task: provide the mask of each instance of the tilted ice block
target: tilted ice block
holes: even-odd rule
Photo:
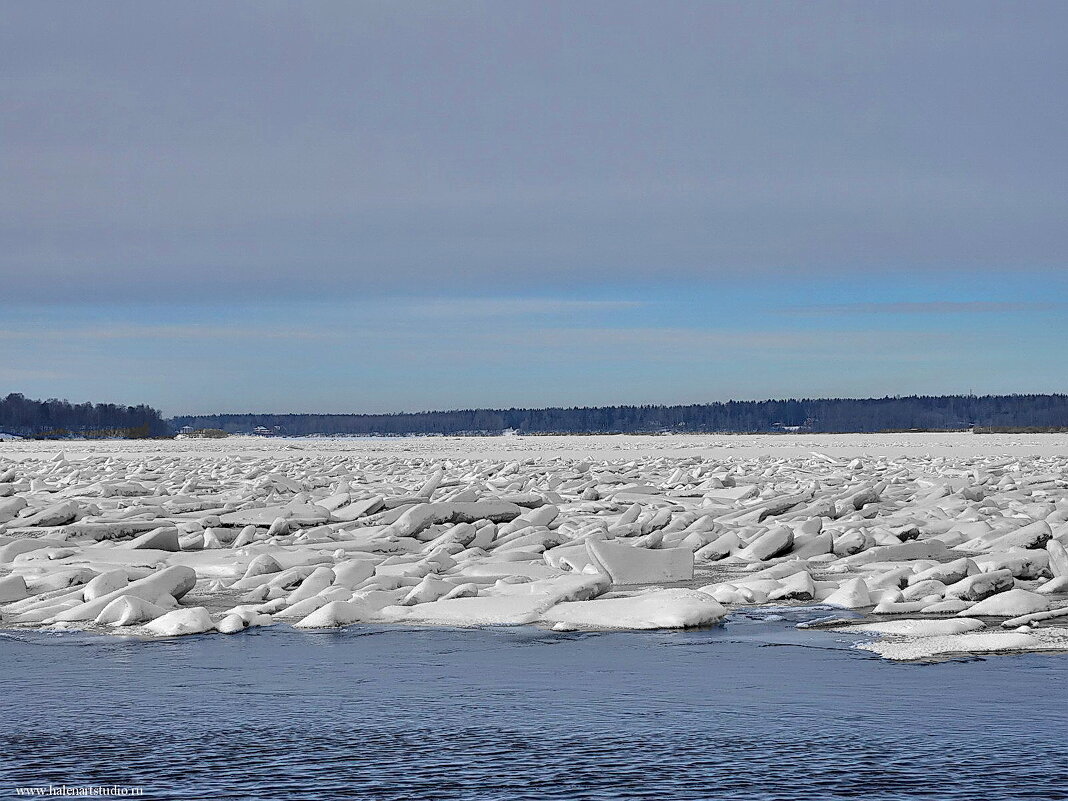
[[[784,561],[748,574],[744,580],[750,582],[755,580],[772,579],[782,579],[800,572],[808,570],[810,561],[802,559],[791,559],[788,561]]]
[[[856,609],[871,606],[871,601],[868,590],[864,580],[858,578],[844,582],[839,589],[820,602],[824,604],[847,609]]]
[[[979,601],[1001,592],[1011,590],[1015,585],[1015,580],[1010,570],[998,570],[987,573],[981,573],[967,577],[956,583],[946,588],[946,598],[955,597],[968,601]]]
[[[249,578],[277,573],[283,569],[280,563],[273,557],[269,554],[260,554],[252,559],[249,563],[243,575],[243,578]]]
[[[528,527],[547,526],[557,518],[560,512],[556,505],[544,505],[526,512],[505,523],[498,528],[498,537],[502,537]]]
[[[373,559],[348,559],[335,565],[333,569],[335,575],[334,584],[354,588],[374,575],[375,563]]]
[[[412,588],[401,602],[402,605],[409,606],[435,601],[448,595],[457,586],[450,582],[430,576],[425,576],[419,584]]]
[[[965,601],[958,598],[952,598],[931,604],[920,609],[920,614],[952,614],[964,611],[972,606],[972,602]]]
[[[177,528],[168,526],[154,529],[130,541],[125,547],[133,549],[157,550],[173,552],[177,552],[181,550],[179,542],[179,533]]]
[[[13,562],[17,556],[37,550],[52,547],[63,547],[66,543],[58,540],[48,539],[19,539],[6,545],[0,546],[0,564],[4,564]]]
[[[455,586],[446,595],[442,597],[442,600],[447,600],[455,598],[473,597],[479,595],[480,589],[478,584],[469,582]]]
[[[301,526],[315,525],[327,522],[330,518],[330,512],[322,507],[312,504],[301,505],[275,505],[231,512],[220,515],[221,524],[231,526],[244,525],[271,526],[277,518],[282,518],[294,525]]]
[[[19,575],[10,575],[0,578],[0,603],[8,603],[25,599],[28,595],[27,585],[23,577]]]
[[[351,492],[340,492],[321,498],[315,499],[315,505],[325,509],[332,513],[339,508],[349,503],[351,496]]]
[[[946,584],[936,579],[929,579],[911,584],[902,592],[902,600],[906,601],[910,601],[928,598],[932,596],[936,596],[940,599],[944,596],[946,588]]]
[[[171,566],[158,571],[147,577],[130,583],[125,587],[74,607],[55,616],[56,621],[64,622],[93,620],[112,600],[122,595],[131,595],[155,602],[163,593],[179,599],[195,586],[196,576],[194,569],[183,566]]]
[[[667,549],[644,549],[608,541],[587,540],[586,547],[590,560],[607,573],[614,584],[642,584],[688,580],[693,578],[694,564],[694,553],[687,548]]]
[[[503,522],[513,520],[523,512],[522,508],[514,504],[497,501],[480,501],[471,503],[421,503],[407,510],[394,522],[388,527],[389,533],[399,537],[411,537],[433,524],[446,523],[474,522],[483,519],[495,522]]]
[[[586,547],[586,542],[582,541],[568,543],[554,547],[543,552],[542,556],[546,564],[553,568],[570,571],[581,572],[587,565],[591,564],[592,560]]]
[[[937,580],[946,585],[954,584],[968,576],[979,572],[978,566],[970,558],[961,558],[950,562],[938,564],[908,577],[908,584],[913,584],[932,579]]]
[[[249,621],[237,614],[232,614],[225,617],[216,624],[216,630],[221,633],[226,634],[236,633],[245,630],[249,625]]]
[[[889,562],[921,559],[944,558],[948,553],[948,549],[944,542],[936,540],[923,540],[906,542],[898,545],[876,546],[854,555],[841,559],[838,564],[844,566],[854,566],[876,562]]]
[[[335,582],[335,575],[332,569],[325,567],[318,567],[288,596],[287,603],[291,605],[318,594]]]
[[[284,620],[291,619],[300,620],[332,601],[350,601],[352,593],[344,590],[338,597],[327,597],[325,593],[306,598],[275,613],[276,618]]]
[[[145,626],[147,631],[158,636],[178,636],[203,633],[214,629],[214,625],[208,612],[204,607],[195,607],[191,608],[178,609],[157,618]]]
[[[90,601],[124,587],[129,584],[129,573],[123,569],[115,569],[99,574],[88,582],[84,587],[83,596],[84,601]]]
[[[992,596],[980,601],[969,608],[964,614],[975,616],[1013,617],[1049,610],[1049,601],[1047,597],[1021,589],[1013,589]]]
[[[1043,549],[1041,550],[1015,550],[1004,552],[994,552],[974,557],[974,563],[984,572],[991,572],[995,570],[1006,569],[1010,571],[1014,577],[1022,579],[1032,579],[1037,578],[1045,574],[1049,565],[1049,552]]]
[[[527,508],[537,508],[549,502],[545,495],[534,492],[523,492],[498,495],[494,500],[515,504]],[[462,499],[458,497],[448,499],[457,501]],[[473,497],[468,500],[477,500],[477,497]]]
[[[567,575],[550,579],[514,584],[500,582],[480,593],[477,597],[457,597],[439,600],[411,607],[394,607],[383,610],[384,614],[399,622],[414,622],[444,625],[474,626],[485,625],[517,625],[535,622],[543,612],[559,603],[594,598],[605,592],[610,586],[610,580],[605,575]]]
[[[23,526],[58,526],[75,521],[82,513],[82,507],[74,501],[67,501],[51,505],[25,518],[19,519],[19,524]]]
[[[755,485],[750,484],[741,486],[729,487],[709,488],[704,493],[705,497],[720,500],[734,500],[738,501],[756,497],[759,493],[759,487]]]
[[[800,558],[805,558],[831,553],[833,541],[830,531],[811,534],[806,533],[796,534],[790,555]]]
[[[702,592],[710,595],[721,604],[742,604],[763,603],[767,598],[766,594],[747,587],[737,587],[728,583],[720,583],[722,584],[708,585],[697,589]]]
[[[810,575],[807,571],[800,571],[781,580],[779,587],[768,594],[768,601],[786,600],[801,601],[811,601],[816,593],[815,587]]]
[[[230,585],[232,590],[245,590],[254,589],[262,585],[290,590],[295,588],[316,569],[314,565],[300,565],[277,572],[249,576],[238,580]]]
[[[741,547],[741,541],[736,531],[727,531],[708,544],[698,549],[694,554],[695,559],[703,562],[720,560],[726,557],[733,551]]]
[[[426,550],[454,544],[465,547],[471,544],[475,539],[477,531],[471,523],[460,523],[451,526],[428,543]]]
[[[371,498],[354,501],[344,506],[334,509],[329,513],[332,520],[343,522],[356,520],[367,515],[373,514],[383,507],[384,499],[380,496],[375,496]]]
[[[988,543],[987,549],[993,551],[1005,550],[1015,547],[1026,549],[1042,549],[1052,537],[1052,531],[1048,523],[1042,519],[996,538]]]
[[[1068,551],[1062,543],[1052,538],[1046,545],[1046,549],[1049,557],[1049,567],[1054,577],[1068,577]]]
[[[902,590],[907,584],[907,580],[914,574],[908,566],[902,566],[883,571],[873,571],[870,575],[865,577],[865,581],[870,591],[889,589]]]
[[[1058,576],[1042,584],[1035,589],[1035,592],[1042,594],[1052,594],[1068,592],[1068,576]]]
[[[875,545],[874,540],[870,534],[860,529],[850,529],[845,531],[833,533],[832,550],[834,554],[840,557],[848,557],[861,552]]]
[[[737,556],[751,561],[765,561],[788,552],[794,543],[794,535],[792,530],[785,526],[777,526],[760,535],[737,552]]]
[[[669,534],[663,537],[662,544],[667,547],[682,547],[695,553],[699,550],[715,541],[719,535],[711,530],[701,530],[688,533],[684,532],[680,532]]]
[[[558,546],[564,541],[564,537],[559,533],[543,527],[531,529],[523,529],[503,541],[495,542],[492,547],[495,552],[513,551],[517,550],[538,553],[542,553],[547,549]]]
[[[763,522],[767,517],[781,514],[811,499],[812,493],[808,491],[790,495],[783,495],[748,506],[743,509],[721,516],[716,520],[735,520],[741,522]]]
[[[168,609],[145,599],[129,595],[121,595],[110,602],[93,621],[100,625],[125,626],[148,622],[167,614]]]
[[[374,613],[365,605],[357,601],[332,601],[321,607],[294,624],[298,628],[329,628],[342,626],[371,619]]]
[[[5,523],[14,519],[22,509],[26,508],[28,504],[24,498],[15,496],[4,500],[0,500],[0,524]]]

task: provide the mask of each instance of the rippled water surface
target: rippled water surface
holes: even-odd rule
[[[607,799],[1068,799],[1068,657],[1046,655],[1010,656],[922,665],[889,663],[852,649],[843,635],[795,631],[791,620],[772,622],[738,618],[716,629],[669,633],[557,634],[530,628],[459,630],[352,627],[340,632],[308,634],[277,627],[229,637],[190,637],[152,642],[112,639],[77,633],[10,633],[0,636],[0,791],[13,795],[15,786],[119,784],[145,787],[145,797],[173,799]]]

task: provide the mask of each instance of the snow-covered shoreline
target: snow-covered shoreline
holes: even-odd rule
[[[221,440],[94,442],[13,442],[0,444],[0,627],[66,627],[145,636],[238,631],[283,622],[309,629],[364,622],[430,625],[538,625],[556,628],[668,628],[714,624],[732,609],[774,604],[821,604],[862,614],[861,622],[914,620],[866,647],[889,658],[909,659],[988,651],[1068,649],[1068,435],[891,434],[859,435],[333,439],[230,438]]]

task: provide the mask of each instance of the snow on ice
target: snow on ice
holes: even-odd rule
[[[803,605],[855,610],[863,617],[843,630],[880,637],[861,646],[899,660],[991,651],[1065,650],[1068,607],[1068,458],[1062,437],[1022,441],[962,434],[889,437],[573,437],[358,440],[228,440],[157,442],[11,442],[0,447],[0,627],[70,627],[140,636],[235,633],[272,623],[312,629],[371,623],[465,626],[533,624],[563,630],[677,628],[715,624],[737,607]]]

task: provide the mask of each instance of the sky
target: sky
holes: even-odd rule
[[[150,2],[67,3],[0,0],[0,393],[154,405],[168,415],[219,412],[378,412],[473,407],[678,403],[757,398],[1068,391],[1068,4],[1061,2],[608,1]]]

